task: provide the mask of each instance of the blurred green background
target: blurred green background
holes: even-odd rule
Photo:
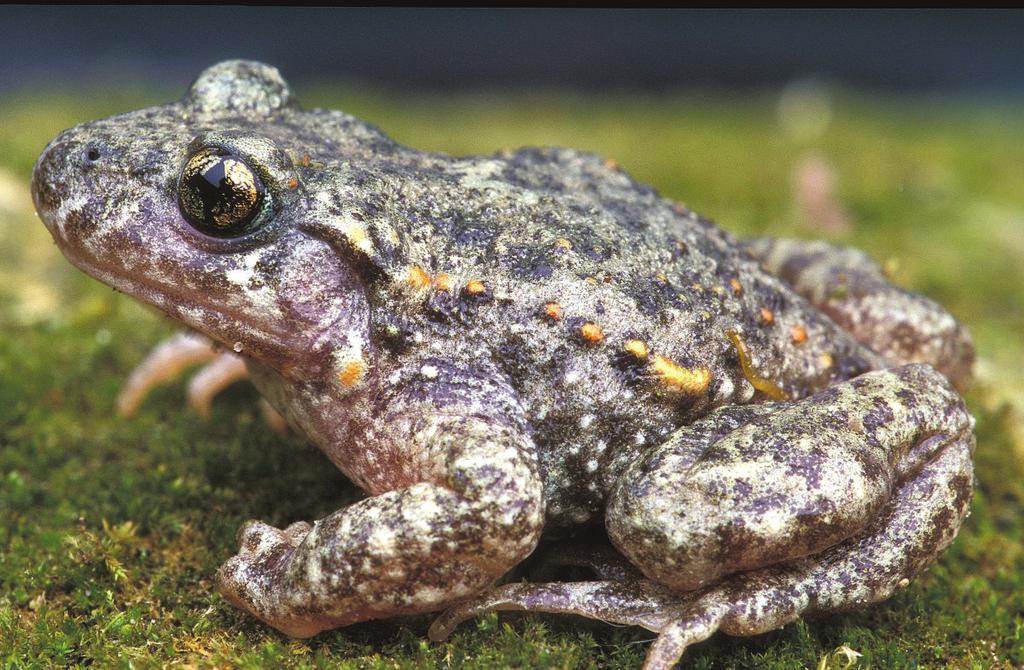
[[[283,439],[263,429],[252,388],[238,383],[216,399],[212,418],[202,419],[184,405],[184,380],[155,391],[134,419],[114,417],[113,404],[121,382],[154,344],[176,331],[173,323],[84,276],[64,261],[32,211],[28,186],[33,162],[47,141],[62,129],[87,120],[177,98],[182,91],[114,86],[86,91],[22,90],[0,99],[0,667],[456,667],[636,668],[652,634],[568,617],[492,615],[463,625],[449,641],[429,645],[424,636],[428,617],[362,624],[304,641],[290,641],[227,605],[211,588],[218,563],[233,554],[235,528],[251,517],[278,524],[325,515],[359,495],[320,455],[294,435]],[[821,237],[863,248],[881,262],[896,282],[940,301],[969,326],[978,344],[977,380],[966,396],[978,420],[977,489],[971,514],[957,542],[930,571],[884,604],[851,614],[817,617],[756,638],[717,637],[686,653],[684,668],[840,668],[846,661],[830,653],[843,644],[860,653],[857,668],[1020,668],[1024,662],[1024,480],[1024,106],[1011,102],[867,96],[806,81],[763,93],[430,95],[347,87],[321,82],[295,87],[304,105],[343,109],[375,123],[404,144],[461,155],[524,145],[568,145],[616,159],[624,169],[737,233]]]

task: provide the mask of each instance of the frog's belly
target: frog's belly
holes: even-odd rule
[[[622,472],[653,445],[660,443],[681,423],[678,415],[663,408],[644,408],[621,402],[595,405],[591,411],[577,412],[570,404],[557,414],[534,422],[539,464],[545,485],[546,528],[559,529],[601,521],[603,517],[605,501]]]

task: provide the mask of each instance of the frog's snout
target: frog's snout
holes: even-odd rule
[[[91,170],[109,158],[108,153],[101,144],[93,142],[83,142],[76,138],[70,130],[61,134],[46,147],[36,162],[33,172],[31,190],[36,211],[58,243],[74,241],[88,236],[95,227],[95,215],[91,210],[92,198],[87,198],[78,203],[74,197],[76,193],[89,193],[90,189],[83,188],[83,182],[87,181]]]
[[[61,135],[50,143],[44,150],[38,159],[34,167],[31,188],[35,208],[47,226],[51,227],[51,219],[48,215],[58,209],[69,193],[67,181],[61,178],[61,166],[66,163],[68,151],[68,143],[60,141],[65,135]]]

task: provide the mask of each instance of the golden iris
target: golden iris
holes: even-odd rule
[[[236,237],[251,231],[252,223],[260,211],[265,193],[265,187],[256,172],[240,157],[220,148],[208,147],[196,151],[185,164],[180,177],[178,187],[179,208],[186,219],[199,231],[215,237]]]

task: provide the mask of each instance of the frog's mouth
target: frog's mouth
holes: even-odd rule
[[[258,324],[241,309],[216,303],[204,297],[201,291],[193,291],[183,284],[171,284],[158,278],[155,274],[140,273],[136,276],[129,276],[114,263],[104,263],[72,241],[66,234],[68,228],[78,224],[82,219],[70,221],[45,208],[39,208],[40,218],[47,227],[64,256],[82,272],[117,291],[127,294],[157,309],[173,319],[239,353],[251,356],[272,367],[280,369],[275,363],[283,363],[286,352],[302,350],[296,334],[274,327],[272,319]]]
[[[65,257],[75,266],[90,276],[120,292],[125,293],[154,307],[179,322],[240,353],[247,353],[263,360],[270,356],[272,352],[294,350],[299,345],[291,334],[261,322],[258,327],[251,324],[244,311],[222,305],[216,305],[204,300],[196,293],[186,293],[183,286],[172,286],[145,277],[137,278],[128,277],[78,254],[72,248],[62,248]]]

